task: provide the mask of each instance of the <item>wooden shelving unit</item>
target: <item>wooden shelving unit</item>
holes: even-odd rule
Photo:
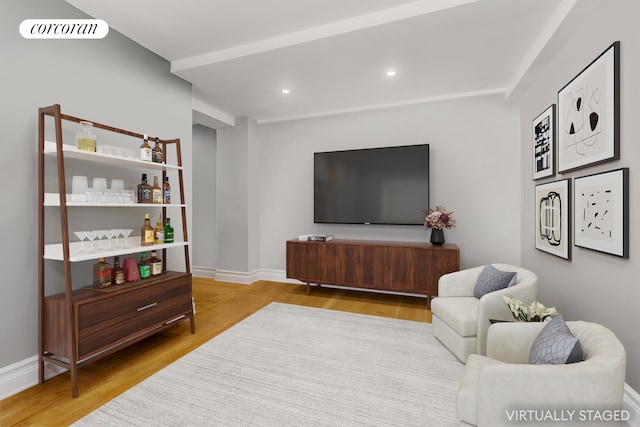
[[[150,162],[95,152],[82,151],[71,145],[63,143],[62,122],[67,121],[74,122],[91,121],[96,128],[132,137],[132,142],[139,143],[144,135],[81,118],[62,114],[59,104],[38,109],[39,176],[38,187],[39,230],[38,235],[39,258],[38,274],[39,340],[39,383],[45,382],[45,362],[69,369],[71,375],[72,397],[78,397],[77,369],[82,366],[97,360],[186,319],[190,321],[191,333],[196,333],[192,301],[192,281],[190,267],[180,139],[158,140],[164,152],[169,148],[176,149],[177,165]],[[72,200],[65,187],[65,161],[68,157],[88,162],[147,170],[162,170],[162,183],[168,170],[178,173],[180,203],[157,205],[131,203],[91,203]],[[147,207],[161,208],[163,223],[167,216],[167,209],[180,209],[182,222],[182,239],[176,236],[176,242],[142,247],[138,236],[119,240],[119,246],[102,251],[102,241],[98,249],[90,252],[82,251],[82,242],[69,242],[70,228],[67,211],[76,207],[112,208],[114,215],[120,209]],[[99,291],[83,287],[74,289],[71,271],[71,263],[137,253],[150,250],[162,251],[163,273],[158,277],[138,281],[106,291]],[[62,261],[64,272],[64,293],[45,296],[45,260]],[[60,242],[51,243],[45,242],[45,209],[58,207],[60,211]],[[54,156],[57,167],[58,193],[45,193],[45,160],[46,156]],[[166,272],[166,250],[183,247],[185,260],[185,272]],[[45,141],[45,127],[48,120],[52,120],[55,132],[55,141]]]

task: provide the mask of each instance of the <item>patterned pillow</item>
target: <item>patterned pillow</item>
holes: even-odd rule
[[[535,339],[530,350],[529,361],[530,364],[568,364],[583,361],[583,350],[577,338],[572,334],[562,316],[558,315],[546,324]]]
[[[484,267],[477,280],[474,290],[474,295],[477,299],[488,293],[505,288],[511,283],[515,283],[516,272],[507,272],[498,270],[489,264]]]

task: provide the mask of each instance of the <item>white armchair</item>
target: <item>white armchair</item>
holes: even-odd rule
[[[494,324],[489,328],[487,340],[487,356],[469,355],[458,393],[457,413],[463,424],[485,427],[513,426],[515,422],[508,417],[515,416],[514,410],[545,410],[557,414],[563,411],[565,418],[569,416],[569,411],[575,410],[573,417],[576,422],[589,411],[620,410],[623,403],[626,363],[626,355],[623,345],[611,331],[602,325],[581,321],[570,321],[566,324],[582,346],[584,361],[576,363],[559,365],[528,365],[530,348],[545,323],[510,322]]]
[[[529,304],[537,298],[537,290],[538,280],[537,275],[526,269],[506,264],[492,264],[497,270],[517,272],[515,285],[486,294],[479,299],[474,297],[474,288],[484,266],[480,266],[443,275],[438,281],[438,297],[433,299],[431,304],[433,329],[435,337],[439,340],[464,363],[469,354],[477,353],[482,355],[486,355],[486,334],[490,324],[490,319],[501,320],[512,320],[512,315],[501,296],[505,295],[512,298],[519,298],[524,304]]]

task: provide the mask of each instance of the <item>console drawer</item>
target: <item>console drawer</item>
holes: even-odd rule
[[[175,317],[190,310],[191,300],[191,290],[188,281],[178,281],[159,284],[142,288],[106,299],[78,305],[77,311],[78,327],[78,358],[82,359],[107,348],[115,341],[123,340],[139,334],[151,328],[160,326]]]
[[[78,360],[82,360],[151,330],[158,328],[179,317],[190,313],[192,305],[191,275],[183,273],[170,275],[148,283],[109,293],[98,292],[89,290],[74,291],[73,309],[76,320],[76,355]],[[64,312],[64,299],[54,295],[45,300],[45,314],[50,316],[46,332],[45,346],[47,351],[69,359],[69,342],[62,338],[68,335],[63,332],[68,326]]]

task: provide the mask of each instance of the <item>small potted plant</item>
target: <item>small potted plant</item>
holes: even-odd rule
[[[558,313],[555,307],[548,308],[539,302],[537,301],[532,302],[529,306],[524,305],[518,298],[510,298],[503,295],[503,299],[509,308],[515,320],[525,322],[542,322],[551,317],[558,315]]]

